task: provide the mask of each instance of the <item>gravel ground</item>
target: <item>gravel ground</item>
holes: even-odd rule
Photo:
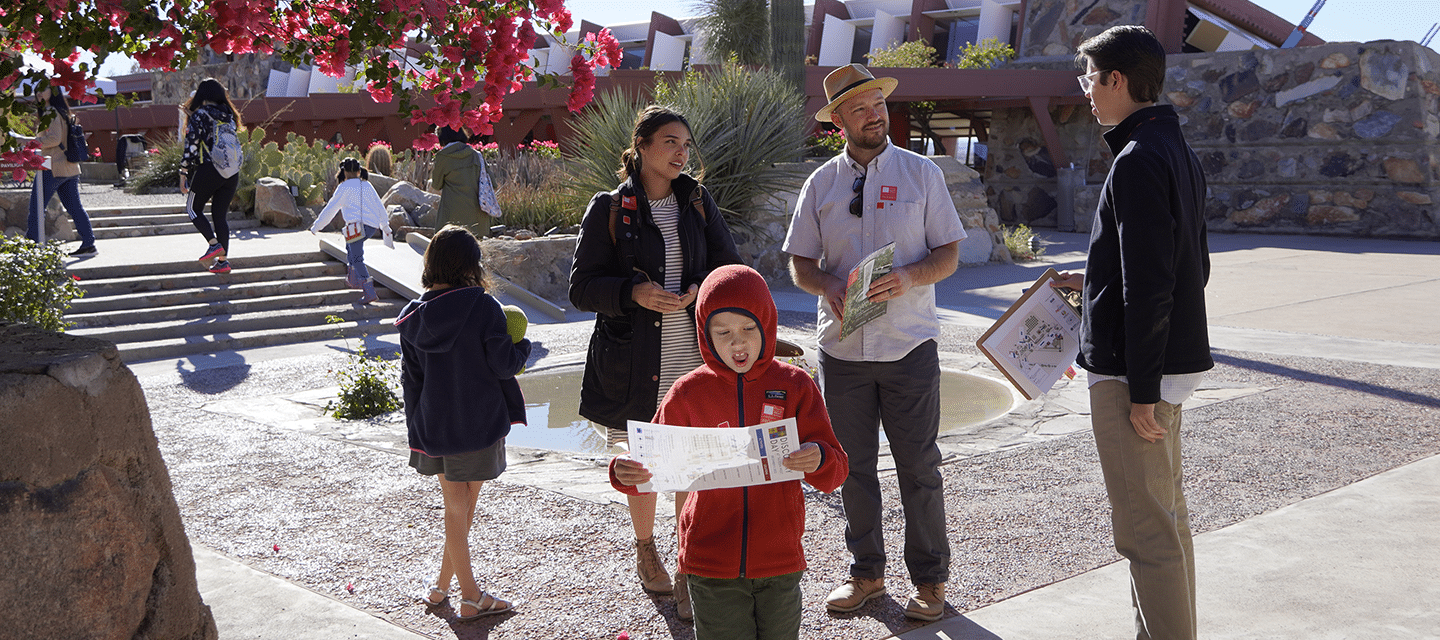
[[[119,187],[110,184],[81,182],[80,187],[80,194],[82,202],[87,209],[121,206],[150,205],[176,205],[184,203],[185,197],[176,192],[168,193],[136,195],[127,193]]]
[[[484,487],[470,541],[481,586],[524,602],[518,612],[471,623],[453,623],[449,605],[430,610],[410,598],[436,569],[440,555],[442,503],[435,481],[420,477],[398,455],[203,410],[206,403],[274,395],[333,385],[325,373],[344,360],[334,356],[314,356],[142,378],[154,425],[192,541],[433,638],[605,639],[626,630],[632,638],[692,638],[692,628],[675,620],[673,599],[643,595],[635,583],[629,519],[622,505],[601,505],[500,479]],[[1440,452],[1440,381],[1432,370],[1222,351],[1211,379],[1271,390],[1185,412],[1187,490],[1195,532],[1211,531]],[[1091,436],[1083,432],[993,454],[959,459],[943,467],[953,556],[949,598],[953,614],[995,602],[1117,560],[1109,542],[1108,509]],[[878,599],[852,615],[832,616],[823,611],[823,596],[848,572],[840,502],[837,495],[809,494],[805,546],[811,567],[802,584],[806,605],[801,638],[877,638],[916,627],[901,614],[909,589],[900,557],[903,524],[893,477],[885,479],[891,596]],[[549,356],[583,354],[585,335],[533,326]],[[941,339],[942,351],[973,353],[974,330],[950,328]],[[810,330],[803,314],[781,314],[789,332]],[[674,559],[674,536],[659,536],[662,555]]]

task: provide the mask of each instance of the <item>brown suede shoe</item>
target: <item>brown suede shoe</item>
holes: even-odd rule
[[[677,606],[677,617],[681,620],[687,622],[693,621],[694,614],[688,592],[688,578],[687,574],[677,572],[674,577],[674,594]]]
[[[643,588],[647,591],[659,594],[671,594],[674,588],[670,577],[659,556],[653,537],[648,539],[636,541],[637,555],[637,573]]]
[[[924,583],[915,585],[917,593],[909,599],[904,613],[907,617],[925,621],[935,621],[943,617],[945,606],[945,583]]]
[[[869,601],[886,593],[883,579],[873,579],[854,577],[850,577],[830,593],[826,601],[826,609],[832,612],[845,613],[856,611]]]

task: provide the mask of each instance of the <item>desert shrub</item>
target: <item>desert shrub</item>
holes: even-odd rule
[[[368,353],[363,344],[350,354],[348,364],[331,372],[339,385],[340,391],[337,401],[327,404],[325,411],[336,418],[348,420],[371,418],[398,410],[403,404],[393,389],[398,381],[398,367],[396,363]],[[327,323],[334,324],[343,322],[342,318],[332,315],[326,317]]]
[[[1044,254],[1045,248],[1040,245],[1038,235],[1026,225],[1020,224],[1010,228],[1002,227],[1003,238],[1007,249],[1014,260],[1021,261],[1033,260]]]
[[[691,125],[696,147],[687,170],[694,173],[700,163],[704,169],[704,183],[729,221],[746,225],[751,222],[748,209],[757,197],[797,189],[804,176],[771,171],[772,163],[797,161],[807,150],[806,138],[810,121],[804,111],[804,96],[787,84],[777,71],[742,67],[732,60],[715,68],[687,72],[677,80],[660,80],[653,96],[630,96],[617,92],[604,93],[571,123],[576,134],[565,154],[575,171],[569,194],[578,209],[596,192],[613,190],[621,152],[630,145],[634,120],[638,111],[650,102],[669,105],[685,115]]]
[[[52,331],[62,331],[71,324],[63,319],[73,299],[83,296],[84,292],[66,270],[64,264],[65,253],[61,242],[53,240],[43,244],[36,243],[22,236],[0,235],[0,321],[26,323]]]

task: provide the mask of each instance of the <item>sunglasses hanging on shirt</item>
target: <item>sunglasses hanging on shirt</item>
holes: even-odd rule
[[[863,217],[863,187],[867,176],[863,174],[855,178],[852,184],[852,190],[855,194],[849,203],[849,212],[856,217]]]

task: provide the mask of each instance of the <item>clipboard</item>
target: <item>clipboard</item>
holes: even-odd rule
[[[1059,279],[1059,274],[1052,268],[1046,270],[1004,314],[976,341],[976,346],[1026,398],[1032,400],[1048,392],[1061,377],[1073,378],[1075,374],[1074,362],[1079,350],[1081,316],[1079,294],[1055,289],[1048,283]]]

